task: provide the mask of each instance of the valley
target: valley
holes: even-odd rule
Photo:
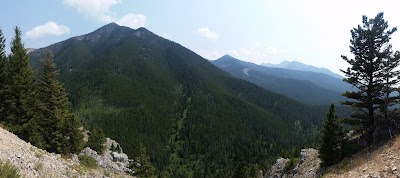
[[[32,66],[36,65],[46,51],[50,50],[54,55],[54,60],[60,70],[60,79],[68,91],[75,111],[86,127],[101,127],[107,135],[117,140],[131,157],[137,153],[136,147],[140,142],[146,146],[152,162],[161,174],[175,177],[181,175],[226,175],[233,171],[237,161],[245,161],[250,167],[262,164],[268,165],[280,154],[290,153],[290,150],[315,144],[319,136],[319,128],[327,106],[321,106],[306,104],[269,91],[243,80],[234,78],[191,51],[178,44],[162,38],[143,28],[135,30],[112,23],[88,34],[76,37],[31,52]]]
[[[293,178],[346,177],[399,177],[396,153],[399,149],[400,117],[400,51],[396,51],[398,12],[392,2],[363,2],[265,1],[189,1],[65,0],[56,1],[45,0],[36,2],[9,1],[3,3],[0,18],[0,177],[14,178],[27,177],[56,177],[219,178]]]

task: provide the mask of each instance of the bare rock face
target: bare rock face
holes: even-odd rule
[[[266,175],[267,178],[316,178],[321,177],[320,174],[320,165],[321,161],[318,157],[318,150],[311,148],[307,149],[302,149],[300,154],[300,158],[299,162],[293,170],[286,170],[285,165],[290,161],[289,159],[281,158],[277,159],[276,163],[273,165]]]
[[[307,149],[302,149],[300,155],[300,160],[298,165],[294,168],[294,172],[296,172],[296,174],[292,177],[297,178],[305,178],[303,177],[311,178],[315,178],[320,177],[319,172],[320,174],[320,165],[321,161],[318,157],[319,153],[318,154],[318,150],[311,148]]]
[[[276,162],[271,168],[268,172],[266,176],[268,178],[282,178],[284,177],[286,172],[285,169],[286,163],[290,161],[289,159],[282,158],[278,158]]]
[[[90,156],[94,158],[99,166],[105,169],[110,172],[115,173],[133,172],[128,168],[129,164],[129,161],[128,156],[124,153],[123,153],[122,149],[117,142],[109,138],[105,139],[107,140],[105,144],[104,143],[105,149],[106,150],[102,153],[104,154],[99,154],[95,151],[88,147],[87,147],[79,154]],[[112,148],[116,148],[113,151]]]

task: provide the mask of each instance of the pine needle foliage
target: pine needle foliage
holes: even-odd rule
[[[350,51],[355,57],[351,59],[346,56],[341,57],[352,66],[344,70],[340,70],[347,76],[344,80],[355,87],[357,91],[348,91],[344,94],[349,100],[342,103],[353,107],[352,119],[348,123],[354,125],[359,132],[365,137],[365,141],[369,144],[374,141],[373,134],[378,122],[377,120],[381,118],[387,118],[388,108],[400,100],[398,95],[390,95],[396,90],[395,86],[400,82],[398,76],[399,72],[397,68],[399,66],[400,54],[398,51],[392,52],[392,46],[389,42],[391,36],[397,29],[396,27],[389,29],[388,22],[384,20],[383,13],[379,13],[375,18],[369,19],[364,15],[362,19],[362,24],[351,30]]]

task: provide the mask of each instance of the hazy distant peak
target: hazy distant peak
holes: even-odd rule
[[[267,63],[261,64],[261,65],[269,67],[279,68],[283,68],[287,69],[304,71],[308,71],[322,73],[332,76],[336,78],[342,79],[343,77],[338,74],[335,73],[326,68],[318,67],[310,65],[305,64],[298,61],[289,61],[285,60],[279,64],[275,64]]]
[[[230,55],[226,54],[225,55],[220,58],[234,58]]]
[[[225,55],[215,60],[218,61],[240,61],[240,60],[233,57],[231,55],[225,54]]]

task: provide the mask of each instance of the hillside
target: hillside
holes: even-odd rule
[[[226,55],[216,60],[211,62],[218,67],[236,77],[249,81],[266,89],[298,100],[304,102],[312,104],[320,104],[327,105],[332,102],[339,103],[346,99],[341,94],[346,89],[346,84],[338,79],[326,75],[322,73],[300,71],[267,67],[258,65],[251,63],[238,60],[228,55]],[[321,79],[325,80],[322,83]]]
[[[398,137],[381,146],[377,146],[363,150],[349,158],[346,159],[340,163],[328,169],[324,177],[327,178],[356,177],[383,177],[387,178],[396,177],[400,177],[400,155],[399,157],[400,149],[400,137]]]
[[[4,163],[8,161],[13,165],[20,170],[20,175],[31,178],[36,177],[55,177],[59,178],[76,177],[102,177],[106,176],[119,177],[131,177],[125,174],[105,174],[107,171],[100,168],[92,169],[86,168],[77,162],[70,159],[64,159],[58,154],[49,153],[43,150],[39,149],[24,141],[19,138],[15,135],[7,131],[0,127],[0,161]]]
[[[304,104],[284,96],[266,90],[249,82],[234,78],[195,53],[180,45],[156,35],[144,28],[132,29],[111,23],[91,33],[66,40],[34,51],[30,53],[33,66],[35,67],[46,51],[51,50],[54,55],[54,61],[60,69],[60,79],[69,93],[75,112],[87,128],[100,127],[111,137],[116,139],[131,157],[138,152],[137,147],[141,142],[146,146],[151,160],[162,176],[175,177],[182,175],[207,176],[228,176],[240,160],[245,161],[250,167],[260,163],[266,164],[284,151],[314,143],[318,137],[320,124],[327,108]]]
[[[280,68],[282,68],[294,70],[307,71],[321,73],[323,73],[339,79],[343,79],[343,77],[329,70],[330,69],[316,67],[311,65],[304,64],[300,62],[296,61],[284,61],[279,64],[274,64],[268,63],[260,64],[267,67]]]

